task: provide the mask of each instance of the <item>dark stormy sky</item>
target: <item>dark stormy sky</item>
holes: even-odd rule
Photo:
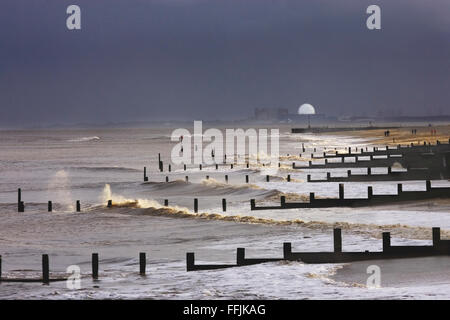
[[[422,115],[450,114],[450,0],[438,0],[207,0],[0,0],[0,125],[30,125],[61,123],[123,121],[171,119],[234,119],[251,116],[255,107],[286,107],[293,113],[304,101],[313,104],[319,112],[331,115],[374,115],[382,113]],[[366,28],[366,9],[371,3],[380,5],[382,12],[382,30],[372,32]],[[82,31],[69,31],[66,27],[66,7],[77,3],[82,9]]]

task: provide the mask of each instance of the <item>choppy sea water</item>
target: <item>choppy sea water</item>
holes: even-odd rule
[[[0,283],[0,297],[11,299],[123,298],[162,299],[321,299],[364,298],[429,299],[450,297],[450,259],[446,257],[369,262],[381,266],[381,288],[365,287],[367,263],[308,265],[298,262],[277,262],[221,270],[186,272],[185,252],[195,252],[197,263],[234,263],[237,247],[246,247],[248,257],[282,257],[282,242],[291,242],[295,251],[332,251],[332,228],[337,225],[343,229],[343,250],[381,250],[381,232],[391,231],[393,244],[431,244],[431,227],[440,226],[443,239],[450,236],[450,202],[443,200],[362,208],[338,208],[250,211],[249,199],[254,198],[260,204],[277,204],[282,193],[294,201],[302,200],[312,192],[318,197],[336,197],[338,192],[338,183],[306,183],[306,176],[312,170],[291,170],[292,161],[307,163],[308,159],[299,157],[303,142],[310,154],[315,147],[320,155],[324,147],[342,150],[347,146],[365,146],[371,142],[349,137],[336,137],[324,135],[290,134],[288,128],[280,128],[280,153],[284,156],[279,170],[260,166],[220,166],[217,171],[214,166],[189,166],[185,172],[182,166],[172,165],[172,172],[159,173],[157,169],[158,152],[167,167],[174,142],[170,142],[171,129],[103,129],[0,131],[0,149],[0,241],[3,277],[41,277],[41,254],[49,253],[51,271],[55,276],[64,275],[68,265],[79,265],[83,274],[81,290],[69,290],[64,281],[46,286],[34,283]],[[396,182],[356,183],[345,183],[346,197],[365,197],[368,184],[373,185],[374,193],[396,193]],[[97,251],[100,257],[100,279],[94,283],[90,278],[90,256]],[[138,276],[138,252],[146,252],[148,258],[147,277]],[[17,190],[20,186],[26,206],[26,213],[16,213]],[[403,190],[425,190],[424,181],[406,181]],[[193,213],[193,198],[199,198],[199,214]],[[82,213],[75,213],[75,200],[81,200]],[[147,166],[149,182],[143,183],[143,166]],[[54,212],[47,213],[47,200],[54,202]],[[346,168],[332,170],[334,175],[346,174]],[[227,198],[227,211],[222,213],[221,200]],[[431,185],[450,185],[449,181],[433,181]],[[109,198],[117,205],[110,209],[105,206]],[[164,199],[169,199],[169,208],[163,208]],[[320,170],[314,170],[315,177],[320,178]],[[245,175],[249,175],[250,184],[245,184]],[[290,173],[292,182],[285,181]],[[265,182],[268,173],[271,182]]]

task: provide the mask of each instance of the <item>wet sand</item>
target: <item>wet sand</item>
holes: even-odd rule
[[[366,130],[346,132],[337,132],[332,134],[337,135],[342,135],[346,136],[351,135],[360,138],[365,138],[370,139],[373,144],[386,145],[394,146],[399,144],[408,145],[412,143],[417,144],[422,144],[425,142],[435,144],[437,140],[444,142],[448,142],[450,135],[450,125],[442,125],[430,127],[422,127],[411,125],[395,129],[388,129],[390,133],[389,137],[385,137],[383,132],[387,131],[383,129],[375,130]],[[413,129],[417,129],[417,134],[412,134]],[[436,130],[436,134],[432,133],[432,130]]]

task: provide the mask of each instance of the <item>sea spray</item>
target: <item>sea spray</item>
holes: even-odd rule
[[[56,202],[61,205],[62,211],[74,211],[75,209],[72,196],[70,189],[71,189],[69,176],[65,170],[58,170],[52,178],[49,183],[48,190],[49,193],[52,197],[56,193]]]

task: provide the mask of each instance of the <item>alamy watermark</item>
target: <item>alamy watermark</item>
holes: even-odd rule
[[[279,129],[270,129],[270,134],[268,134],[268,129],[257,129],[251,128],[245,129],[224,129],[225,133],[225,140],[222,130],[215,128],[209,128],[203,132],[203,125],[202,121],[194,121],[194,130],[192,134],[188,129],[182,128],[175,129],[172,133],[171,137],[171,141],[178,142],[172,149],[171,156],[171,161],[175,164],[209,164],[207,165],[228,163],[243,164],[247,163],[252,164],[261,164],[278,169],[279,157]]]

